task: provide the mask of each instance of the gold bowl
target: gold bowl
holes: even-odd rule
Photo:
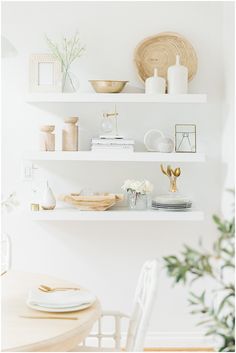
[[[89,80],[89,81],[94,89],[97,93],[118,93],[122,91],[128,81],[121,81],[103,80]]]

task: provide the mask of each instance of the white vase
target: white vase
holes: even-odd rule
[[[148,206],[148,195],[146,194],[141,194],[134,191],[129,191],[128,194],[128,204],[130,209],[133,210],[146,210]]]
[[[158,76],[158,72],[156,67],[154,70],[154,76],[147,78],[145,82],[145,93],[148,94],[165,94],[166,84],[166,82],[164,78]]]
[[[168,68],[167,78],[168,82],[168,93],[171,94],[186,94],[188,91],[188,68],[180,64],[180,59],[179,55],[176,55],[176,64]]]
[[[56,206],[56,200],[54,195],[47,181],[45,187],[40,205],[41,206],[43,210],[53,210]]]

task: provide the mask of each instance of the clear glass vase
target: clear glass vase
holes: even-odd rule
[[[129,191],[128,194],[128,204],[130,209],[135,210],[146,210],[148,207],[148,196],[147,194],[143,194],[132,191]]]
[[[70,93],[77,92],[79,88],[79,81],[76,75],[71,72],[66,70],[62,74],[62,92],[66,93]]]

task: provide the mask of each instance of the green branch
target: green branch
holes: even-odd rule
[[[209,277],[216,283],[218,289],[203,291],[200,295],[191,291],[189,294],[189,303],[193,308],[191,314],[200,315],[201,319],[198,324],[206,326],[206,335],[215,335],[221,338],[222,344],[218,351],[231,352],[235,352],[235,336],[234,332],[235,320],[234,306],[235,290],[234,283],[229,283],[227,279],[229,278],[229,270],[233,275],[235,266],[234,262],[235,250],[234,244],[235,226],[235,220],[227,221],[222,221],[219,217],[214,215],[213,219],[220,233],[210,252],[205,250],[200,243],[199,249],[193,249],[185,244],[180,256],[171,255],[164,257],[164,266],[169,276],[173,279],[175,283],[191,284],[199,279]],[[227,276],[224,274],[227,270]],[[208,302],[212,303],[209,306]]]

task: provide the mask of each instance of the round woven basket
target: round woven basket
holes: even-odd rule
[[[189,42],[189,41],[179,34],[172,32],[165,32],[149,37],[145,39],[139,43],[135,50],[134,59],[138,72],[138,74],[142,81],[145,81],[147,77],[153,76],[154,68],[158,68],[158,75],[166,79],[168,67],[175,64],[176,60],[176,55],[180,55],[180,63],[188,68],[188,80],[190,81],[195,75],[197,71],[197,56],[195,51],[193,47]]]

